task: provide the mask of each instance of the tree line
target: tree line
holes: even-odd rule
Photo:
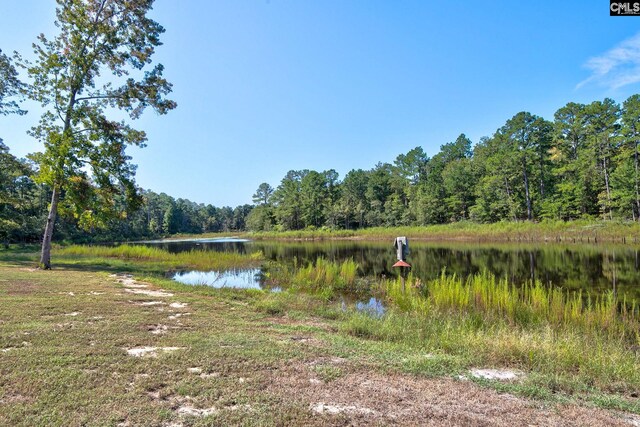
[[[336,171],[293,170],[288,172],[277,187],[262,182],[253,196],[253,203],[234,207],[216,207],[139,189],[140,201],[132,210],[124,193],[114,197],[114,210],[121,214],[88,227],[71,202],[67,203],[67,191],[61,194],[59,228],[55,238],[77,241],[116,240],[152,238],[180,233],[317,229],[353,229],[377,226],[415,226],[466,221],[480,222],[591,219],[640,221],[640,162],[638,148],[640,140],[640,95],[633,95],[620,105],[610,99],[585,104],[569,103],[556,112],[553,122],[524,111],[514,115],[490,137],[483,137],[475,146],[463,133],[454,141],[441,146],[438,153],[429,158],[421,146],[399,155],[390,163],[379,163],[369,170],[353,169],[342,180]],[[31,242],[40,240],[52,193],[50,186],[36,181],[38,165],[28,159],[16,159],[0,141],[0,240],[7,242]]]
[[[117,241],[156,238],[173,234],[188,233],[229,232],[246,230],[246,218],[253,206],[248,204],[235,207],[217,207],[210,204],[197,203],[181,198],[176,199],[164,193],[159,194],[152,191],[139,189],[141,200],[136,209],[127,209],[125,196],[116,197],[115,209],[121,213],[117,217],[106,218],[102,224],[91,227],[81,224],[82,218],[76,214],[66,199],[67,193],[63,192],[60,197],[60,214],[54,238],[58,241],[90,242],[101,241]],[[52,190],[47,184],[37,184],[33,178],[36,174],[36,166],[27,159],[18,159],[10,153],[7,146],[0,141],[0,243],[31,243],[40,241],[42,237],[42,225],[46,221]]]
[[[610,98],[585,104],[571,102],[556,111],[553,122],[525,111],[515,114],[490,137],[483,137],[475,146],[463,133],[454,141],[442,145],[438,153],[429,157],[420,146],[397,156],[393,163],[379,163],[369,170],[353,169],[340,181],[336,171],[293,170],[288,172],[276,188],[262,182],[252,199],[256,205],[247,218],[247,227],[251,230],[292,230],[322,227],[348,229],[377,226],[416,226],[466,221],[487,223],[502,221],[537,221],[546,219],[567,220],[585,218],[609,220],[640,220],[640,182],[638,145],[640,138],[640,95],[632,95],[620,105]]]

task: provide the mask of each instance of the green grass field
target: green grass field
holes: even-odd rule
[[[620,348],[616,353],[603,336],[597,340],[577,330],[574,332],[535,322],[526,327],[496,317],[492,323],[473,315],[442,311],[436,316],[421,314],[397,301],[381,320],[351,310],[343,311],[339,301],[303,291],[263,292],[186,286],[164,279],[158,273],[165,263],[158,254],[151,257],[59,250],[54,253],[54,271],[40,271],[31,268],[37,261],[37,253],[0,250],[0,425],[628,425],[639,420],[638,365],[640,363],[635,348]],[[472,368],[495,368],[517,372],[517,378],[506,382],[473,377]],[[353,266],[334,271],[333,266],[321,265],[324,279],[311,269],[294,280],[326,280],[327,274],[351,278]],[[256,261],[250,257],[240,261],[250,264]]]

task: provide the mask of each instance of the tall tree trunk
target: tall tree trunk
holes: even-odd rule
[[[527,210],[527,214],[528,220],[532,220],[533,219],[532,212],[532,206],[529,188],[529,183],[528,176],[526,168],[526,161],[524,157],[523,157],[522,161],[523,171],[523,176],[525,191]]]
[[[52,197],[44,233],[42,244],[40,264],[40,268],[47,270],[51,269],[51,244],[57,212],[57,208],[61,189],[60,184],[56,179],[53,184],[53,190]],[[71,137],[70,133],[71,125],[71,117],[76,101],[76,97],[78,92],[78,88],[74,88],[71,93],[65,116],[64,125],[62,132],[63,137]],[[62,169],[64,159],[60,159],[60,169]]]
[[[607,206],[610,220],[612,220],[611,199],[610,187],[609,182],[609,177],[607,165],[606,161],[606,157],[603,157],[603,169],[604,173],[606,190],[607,198]]]
[[[637,138],[634,142],[635,144],[634,154],[635,172],[635,193],[636,197],[635,204],[636,211],[638,214],[638,219],[640,222],[640,199],[639,176],[639,166],[638,143]]]
[[[47,270],[51,268],[51,245],[54,226],[57,214],[57,209],[59,198],[59,189],[54,185],[49,212],[43,238],[41,255],[40,264],[40,268]]]
[[[511,211],[512,210],[513,218],[514,221],[517,221],[518,217],[517,219],[516,211],[512,209],[512,208],[513,204],[513,200],[510,188],[508,184],[508,181],[506,175],[504,178],[506,191],[509,201]]]

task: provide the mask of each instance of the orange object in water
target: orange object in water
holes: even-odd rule
[[[401,260],[397,262],[391,267],[410,267],[412,266],[404,261]]]

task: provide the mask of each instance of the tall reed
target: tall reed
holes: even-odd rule
[[[567,293],[558,288],[545,287],[540,281],[529,282],[521,287],[512,286],[506,279],[498,279],[493,275],[485,272],[471,276],[464,280],[454,275],[447,275],[443,272],[439,278],[424,284],[411,275],[407,278],[404,291],[400,279],[385,281],[385,286],[388,299],[402,311],[416,312],[425,315],[470,315],[481,319],[485,322],[506,321],[511,324],[521,326],[536,326],[548,325],[556,327],[576,328],[585,333],[624,337],[635,342],[640,334],[638,316],[638,308],[635,303],[629,304],[624,300],[620,302],[611,291],[600,296],[585,295],[581,292]]]
[[[359,267],[357,263],[351,259],[340,263],[329,261],[324,258],[319,258],[314,262],[308,263],[306,267],[299,268],[295,273],[292,280],[295,285],[316,289],[326,287],[334,289],[347,289],[354,285]]]
[[[186,252],[174,253],[158,248],[139,245],[121,245],[112,247],[106,246],[92,246],[74,245],[55,249],[55,254],[66,258],[81,257],[92,257],[117,258],[126,260],[165,263],[169,268],[188,267],[210,270],[217,270],[244,267],[258,264],[264,256],[259,252],[249,255],[233,253],[193,250]]]

